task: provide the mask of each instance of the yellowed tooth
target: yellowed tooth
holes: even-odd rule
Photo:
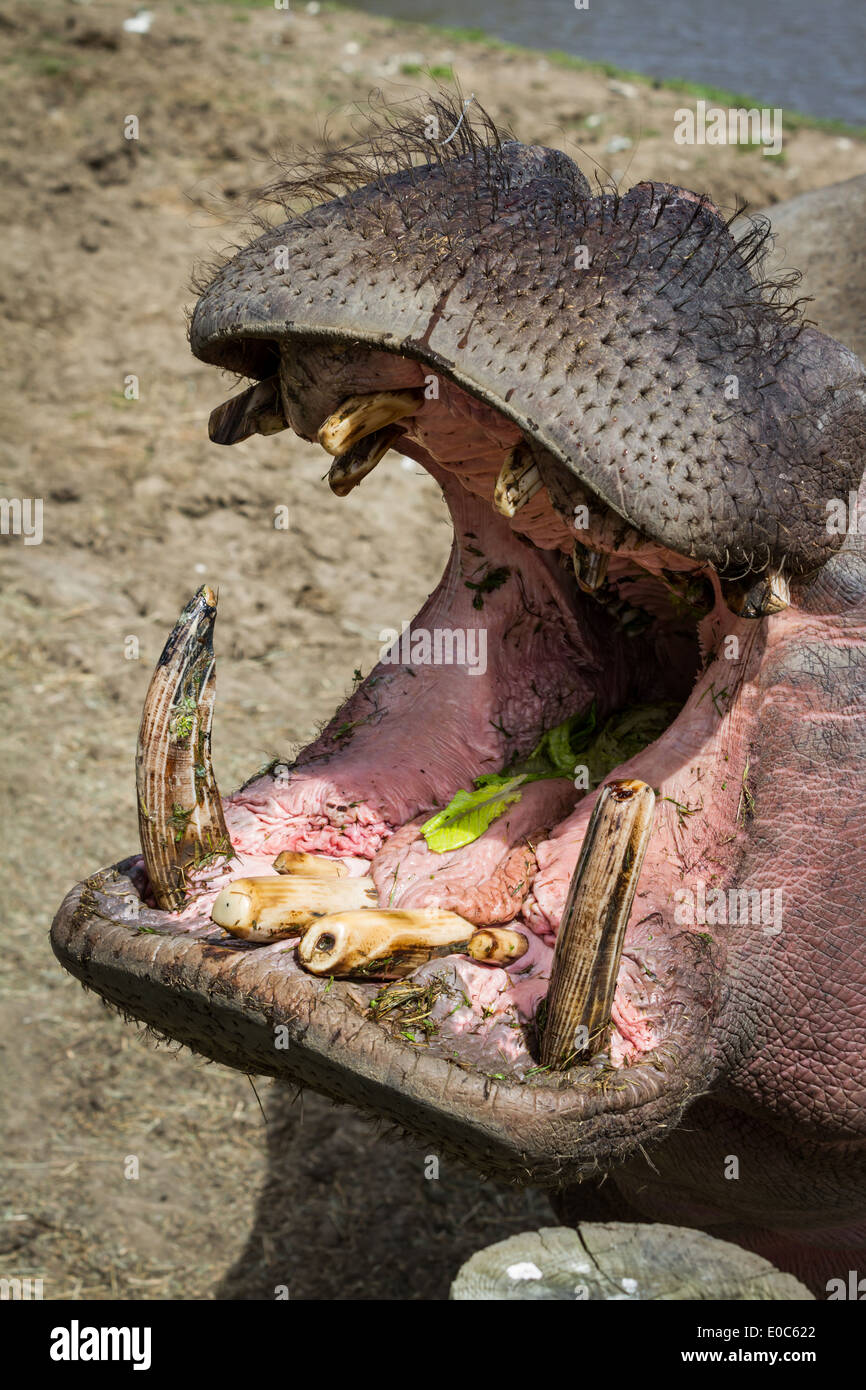
[[[573,568],[579,588],[585,593],[591,594],[600,589],[606,578],[609,560],[609,554],[593,550],[579,541],[575,541],[572,553]]]
[[[506,517],[511,518],[542,488],[542,479],[538,468],[534,461],[530,452],[524,444],[519,444],[508,453],[500,470],[495,487],[493,503],[496,510]]]
[[[541,1063],[553,1070],[562,1070],[597,1053],[604,1046],[629,916],[653,822],[655,794],[649,786],[632,778],[608,783],[599,792],[570,885],[554,951],[540,1051]]]
[[[409,974],[430,958],[465,951],[475,931],[474,926],[456,913],[438,909],[341,911],[316,921],[306,932],[298,948],[299,960],[306,969],[315,975],[356,976],[370,978],[397,979]]]
[[[342,455],[367,436],[395,422],[415,414],[423,400],[423,390],[405,390],[401,391],[385,391],[349,397],[320,427],[317,437],[319,442],[326,451],[336,456]]]
[[[722,587],[727,606],[740,617],[753,620],[776,614],[788,608],[791,602],[790,583],[788,577],[781,572],[768,570],[753,583],[723,581]]]
[[[528,950],[528,940],[524,934],[514,930],[502,928],[483,928],[474,933],[468,944],[466,953],[476,961],[493,964],[505,964],[518,960],[524,956]]]
[[[366,877],[320,878],[290,875],[278,877],[254,877],[235,880],[219,893],[212,910],[212,920],[233,935],[246,940],[263,943],[299,935],[318,918],[349,909],[370,909],[377,905],[378,899],[372,879]]]
[[[378,464],[402,432],[401,426],[391,424],[367,436],[334,460],[328,473],[328,483],[335,495],[342,497],[348,495]]]
[[[273,862],[273,867],[279,874],[317,878],[346,877],[349,871],[343,861],[309,853],[285,851],[280,853]]]

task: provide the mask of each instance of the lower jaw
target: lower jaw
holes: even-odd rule
[[[459,539],[483,540],[485,562],[490,568],[518,567],[529,610],[541,601],[556,640],[540,644],[545,659],[526,676],[533,690],[526,727],[504,730],[497,681],[465,676],[461,684],[477,719],[479,703],[492,702],[490,726],[459,746],[436,747],[437,691],[443,676],[432,667],[372,673],[316,740],[291,764],[278,765],[226,801],[226,822],[236,854],[229,873],[218,878],[175,921],[185,929],[205,926],[216,892],[226,879],[269,873],[277,853],[296,850],[342,858],[351,874],[373,873],[381,906],[441,906],[461,913],[479,925],[488,921],[465,885],[478,881],[472,867],[490,851],[491,833],[461,852],[458,881],[420,883],[418,874],[394,890],[391,868],[400,839],[412,838],[412,820],[430,813],[481,772],[498,771],[517,752],[528,753],[541,731],[596,699],[605,714],[624,700],[629,684],[622,659],[610,661],[609,634],[586,598],[583,630],[562,596],[576,592],[551,558],[523,541],[450,478],[441,477]],[[520,844],[531,847],[531,863],[510,917],[500,909],[494,921],[519,927],[530,941],[526,957],[507,968],[484,966],[458,955],[430,961],[412,976],[408,1007],[390,1007],[386,989],[363,986],[383,1027],[397,1031],[408,1043],[493,1074],[520,1080],[539,1069],[534,1015],[548,988],[555,933],[594,799],[557,782],[535,786],[534,823],[523,824]],[[691,770],[702,760],[701,779],[718,761],[712,705],[697,690],[669,733],[643,754],[609,773],[610,777],[636,777],[659,789],[661,826],[644,869],[617,983],[608,1044],[595,1060],[596,1068],[629,1066],[648,1058],[676,1031],[689,1007],[677,989],[678,955],[672,918],[676,840],[666,806],[692,811]],[[466,586],[465,552],[412,625],[416,629],[484,623],[507,641],[512,618],[504,586],[485,595],[480,611]],[[370,690],[386,679],[397,690],[395,702],[370,714]],[[504,854],[513,849],[511,815],[491,827]],[[706,619],[709,626],[732,622],[725,608]],[[415,717],[407,721],[404,704],[410,697]],[[489,655],[494,665],[501,660],[501,648]],[[562,643],[572,648],[563,662]]]

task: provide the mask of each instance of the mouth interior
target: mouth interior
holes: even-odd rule
[[[540,486],[510,520],[494,509],[497,478],[520,433],[505,416],[409,359],[380,353],[308,348],[303,356],[284,350],[281,375],[287,419],[307,438],[349,397],[379,391],[425,390],[414,414],[392,429],[391,448],[423,465],[441,484],[455,526],[452,558],[434,595],[316,739],[292,764],[277,764],[227,801],[225,818],[244,873],[265,873],[281,851],[301,851],[343,859],[350,873],[371,874],[382,908],[445,907],[478,926],[512,926],[527,935],[529,952],[510,968],[481,964],[459,955],[431,960],[398,987],[368,988],[381,1021],[418,1046],[438,1048],[464,1063],[503,1065],[518,1076],[535,1067],[533,1025],[537,1005],[546,993],[562,895],[550,881],[537,890],[558,839],[570,835],[573,870],[582,839],[580,803],[598,782],[630,773],[609,761],[640,746],[639,729],[650,728],[661,777],[675,725],[704,661],[698,627],[718,597],[706,573],[693,562],[638,535],[576,479],[572,496],[553,505],[548,487]],[[461,848],[434,854],[421,828],[460,791],[527,758],[548,731],[576,715],[596,727],[587,773],[530,782],[478,838]],[[619,979],[609,1047],[596,1064],[626,1065],[658,1044],[660,993],[645,983],[656,971],[626,949]],[[575,541],[583,554],[606,555],[607,577],[590,593],[575,577]],[[311,400],[310,382],[329,382],[327,399]],[[573,498],[590,503],[576,530]],[[202,901],[187,913],[200,918]]]

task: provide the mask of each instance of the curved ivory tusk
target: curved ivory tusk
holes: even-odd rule
[[[319,428],[317,436],[319,443],[332,455],[342,455],[370,434],[416,413],[425,398],[420,388],[400,391],[384,391],[349,397]]]
[[[191,874],[219,864],[233,855],[211,762],[211,728],[215,690],[215,665],[212,642],[217,600],[212,590],[204,585],[184,608],[161,654],[145,698],[136,754],[136,779],[141,847],[150,883],[159,908],[178,912],[188,900]]]
[[[345,452],[334,459],[328,474],[328,483],[334,494],[340,497],[348,495],[377,465],[403,432],[399,425],[391,424],[365,437]]]
[[[607,783],[600,792],[587,829],[577,866],[572,878],[555,947],[540,1050],[542,1064],[559,1071],[601,1050],[608,1028],[624,938],[643,859],[652,828],[656,795],[648,785],[634,779]]]

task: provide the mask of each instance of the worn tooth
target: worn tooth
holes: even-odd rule
[[[217,599],[210,587],[203,586],[184,608],[164,648],[148,689],[141,720],[136,757],[136,780],[141,847],[156,905],[165,910],[178,911],[187,900],[191,874],[231,857],[232,849],[211,764],[211,728],[215,690],[215,665],[212,642]]]
[[[331,489],[339,498],[348,495],[377,465],[403,432],[401,427],[391,424],[365,437],[344,453],[335,458],[329,470],[328,482]]]
[[[317,921],[309,928],[298,947],[300,963],[312,974],[392,979],[403,978],[431,958],[465,951],[475,931],[474,926],[454,912],[438,909],[342,911]]]
[[[279,874],[318,878],[337,877],[345,877],[348,872],[347,867],[343,861],[309,853],[284,851],[273,861],[273,867]]]
[[[576,540],[572,552],[572,561],[576,580],[580,589],[587,594],[596,593],[604,584],[608,569],[609,557],[608,553],[596,551]]]
[[[423,400],[423,390],[404,390],[400,391],[385,391],[349,397],[320,427],[317,437],[320,444],[331,454],[337,456],[344,454],[361,440],[386,426],[416,413]]]
[[[528,950],[528,940],[524,934],[514,930],[502,928],[485,928],[475,932],[469,941],[466,953],[475,960],[493,964],[506,964],[520,959]]]
[[[214,409],[209,418],[208,430],[211,441],[223,445],[230,445],[246,439],[255,434],[270,435],[288,428],[283,409],[279,378],[275,375],[252,386],[239,395],[230,399]]]
[[[350,909],[372,909],[379,902],[373,882],[369,877],[321,878],[286,875],[278,877],[253,877],[234,880],[218,894],[212,910],[212,920],[236,937],[256,942],[269,942],[300,935],[317,919]]]
[[[571,883],[555,947],[540,1046],[541,1064],[560,1071],[582,1058],[592,1056],[602,1048],[609,1022],[625,933],[646,847],[652,830],[655,794],[648,785],[634,779],[607,783],[598,795]]]
[[[790,583],[788,577],[780,571],[767,571],[752,586],[739,582],[723,581],[723,592],[727,606],[737,615],[746,619],[759,619],[784,611],[791,604]]]
[[[493,503],[496,510],[505,517],[512,518],[542,488],[542,479],[538,468],[528,448],[523,444],[519,444],[507,454],[499,473],[495,487]]]

